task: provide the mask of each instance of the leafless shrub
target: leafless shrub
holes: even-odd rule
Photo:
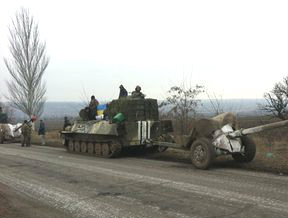
[[[269,92],[264,94],[264,97],[266,101],[266,104],[263,104],[259,105],[260,109],[266,112],[267,112],[273,116],[283,120],[286,120],[288,117],[288,76],[286,76],[283,80],[283,82],[279,82],[274,85],[273,89]]]
[[[197,107],[200,102],[200,100],[196,98],[199,94],[203,92],[203,86],[195,85],[197,86],[186,88],[184,84],[181,86],[172,86],[168,92],[168,96],[165,101],[164,101],[158,106],[161,108],[165,107],[164,106],[168,108],[168,115],[172,116],[175,120],[180,121],[178,122],[180,129],[180,134],[185,134],[189,133],[190,129],[189,128],[189,121],[191,117],[195,117]]]

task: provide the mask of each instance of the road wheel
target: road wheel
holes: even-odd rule
[[[102,156],[102,144],[100,143],[95,143],[94,146],[94,152],[95,156]]]
[[[110,148],[108,143],[103,143],[102,146],[102,156],[106,158],[109,158],[111,154]]]
[[[90,144],[89,142],[87,146],[88,148],[87,149],[89,154],[94,154],[94,144],[90,142]]]
[[[67,148],[69,145],[69,140],[67,139],[63,139],[63,145]]]
[[[244,146],[244,153],[233,153],[232,156],[235,161],[242,163],[246,162],[250,162],[254,159],[256,152],[256,146],[253,140],[250,138],[246,136],[242,136],[241,138],[242,146]]]
[[[81,147],[81,153],[87,153],[87,142],[82,142]]]
[[[215,157],[215,152],[212,144],[210,140],[206,138],[200,138],[193,142],[193,143],[190,149],[191,151],[191,159],[192,163],[196,168],[203,169],[208,169]]]
[[[81,141],[75,141],[74,147],[75,151],[75,152],[80,153],[81,151]]]
[[[69,152],[74,152],[74,144],[75,142],[71,140],[69,140],[68,149]]]
[[[110,147],[111,154],[110,157],[116,157],[120,156],[122,150],[122,146],[120,142],[115,142],[117,141],[113,142],[112,142],[109,147]]]

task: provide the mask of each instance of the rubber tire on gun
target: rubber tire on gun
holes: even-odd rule
[[[246,136],[242,136],[241,138],[242,144],[244,147],[244,153],[236,153],[232,154],[233,159],[236,161],[241,163],[250,162],[254,159],[256,152],[256,146],[254,141],[250,138]]]
[[[191,154],[191,160],[193,165],[197,168],[205,170],[209,168],[215,158],[215,151],[211,142],[212,141],[206,138],[201,138],[194,141],[190,149]]]

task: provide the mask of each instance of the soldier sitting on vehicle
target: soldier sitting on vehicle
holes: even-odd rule
[[[88,116],[92,119],[95,119],[95,117],[97,113],[97,107],[99,104],[98,100],[96,99],[94,95],[92,95],[91,98],[89,105],[89,115],[91,116]]]
[[[134,98],[145,98],[145,95],[141,92],[141,88],[138,84],[135,89],[135,91],[133,91],[131,97]]]
[[[124,87],[125,86],[121,85],[120,85],[119,89],[120,87],[119,99],[125,97],[127,97],[128,96],[128,92],[127,91]]]
[[[71,126],[71,124],[66,115],[64,118],[64,122],[63,129],[65,132],[66,127]]]
[[[6,113],[4,113],[2,107],[0,107],[0,123],[8,123],[8,118]]]
[[[28,122],[27,120],[24,120],[24,122],[21,128],[22,136],[22,141],[21,145],[23,148],[26,144],[26,147],[29,147],[31,144],[31,137],[32,127]]]

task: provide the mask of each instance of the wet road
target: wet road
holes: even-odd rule
[[[288,217],[288,177],[231,168],[213,168],[207,171],[198,170],[189,164],[175,161],[166,161],[154,160],[138,157],[126,157],[115,159],[104,159],[67,153],[64,149],[34,146],[30,148],[22,148],[15,144],[0,145],[0,197],[7,195],[11,208],[16,207],[18,211],[7,216],[36,217],[128,217],[221,217]]]

